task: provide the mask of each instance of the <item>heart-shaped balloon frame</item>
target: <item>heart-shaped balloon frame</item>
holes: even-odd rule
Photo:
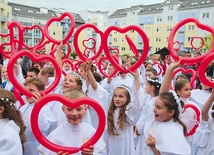
[[[31,118],[31,125],[32,131],[38,142],[48,149],[54,152],[58,152],[60,151],[67,152],[70,154],[76,153],[85,148],[89,148],[89,146],[94,145],[99,139],[102,135],[104,131],[106,123],[106,118],[103,108],[94,100],[90,98],[84,97],[86,98],[76,99],[72,100],[64,96],[57,94],[51,94],[41,98],[35,105],[32,111]],[[97,129],[93,136],[85,143],[79,148],[75,147],[73,147],[61,146],[53,143],[45,138],[39,129],[38,120],[39,113],[43,106],[47,104],[47,103],[53,101],[58,101],[62,103],[66,106],[72,108],[76,108],[83,104],[86,104],[93,108],[97,113],[99,120],[98,128]]]

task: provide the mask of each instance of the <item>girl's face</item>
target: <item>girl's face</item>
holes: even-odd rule
[[[145,90],[147,94],[151,94],[152,89],[152,85],[149,84],[147,80]]]
[[[152,64],[148,64],[145,68],[146,70],[152,68],[153,67]]]
[[[158,97],[156,100],[155,106],[153,110],[155,116],[155,120],[161,122],[165,122],[169,121],[172,117],[174,113],[174,110],[168,110],[163,101]]]
[[[71,74],[67,74],[64,79],[64,81],[62,85],[62,89],[64,93],[65,92],[72,88],[80,88],[80,87],[77,82],[77,77],[75,75]]]
[[[87,109],[87,106],[86,105],[82,105],[77,108],[70,108],[66,106],[63,105],[62,109],[65,114],[68,121],[70,123],[74,125],[76,125],[80,123],[83,119]]]
[[[6,66],[5,68],[4,66],[1,71],[1,74],[2,78],[6,80],[7,78],[8,80],[7,70]]]
[[[69,71],[71,68],[70,64],[66,62],[63,64],[63,69],[64,67],[65,71]]]
[[[121,88],[116,88],[114,92],[113,99],[115,106],[119,108],[123,106],[125,103],[126,105],[126,103],[128,99],[126,95],[126,90],[125,90]]]
[[[190,98],[191,94],[191,88],[190,83],[185,83],[181,90],[178,90],[177,93],[180,97],[185,98]]]
[[[87,78],[87,74],[84,68],[82,67],[80,67],[79,70],[79,72],[82,77],[82,78],[86,79]]]
[[[112,75],[115,70],[116,69],[112,66],[108,66],[108,75]]]

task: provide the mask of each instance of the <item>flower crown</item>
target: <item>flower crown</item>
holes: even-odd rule
[[[179,110],[180,114],[183,110],[183,108],[181,106],[180,100],[175,91],[170,91],[172,94],[175,100],[178,105]]]
[[[160,84],[161,86],[161,81],[160,81],[157,79],[153,79],[149,77],[147,80],[151,82],[152,82],[157,85],[158,88]]]
[[[72,72],[69,72],[69,74],[72,74],[75,75],[82,83],[83,79],[81,76],[81,75],[74,71],[70,71]]]
[[[10,106],[15,106],[15,103],[11,102],[8,98],[1,97],[1,101],[8,102]]]

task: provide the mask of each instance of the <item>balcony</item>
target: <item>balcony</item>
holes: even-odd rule
[[[1,16],[1,22],[5,22],[8,21],[8,17],[6,16]]]
[[[28,32],[24,32],[24,36],[27,37],[32,37],[32,33]]]

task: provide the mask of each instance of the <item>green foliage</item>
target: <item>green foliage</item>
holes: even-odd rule
[[[78,54],[74,51],[70,53],[70,56],[74,58],[75,60],[75,58],[77,55]]]
[[[204,45],[202,49],[206,51],[207,51],[211,48],[213,40],[214,35],[213,37],[210,33],[209,35],[205,34],[207,35],[203,38],[204,40]],[[202,42],[201,43],[202,45]]]

